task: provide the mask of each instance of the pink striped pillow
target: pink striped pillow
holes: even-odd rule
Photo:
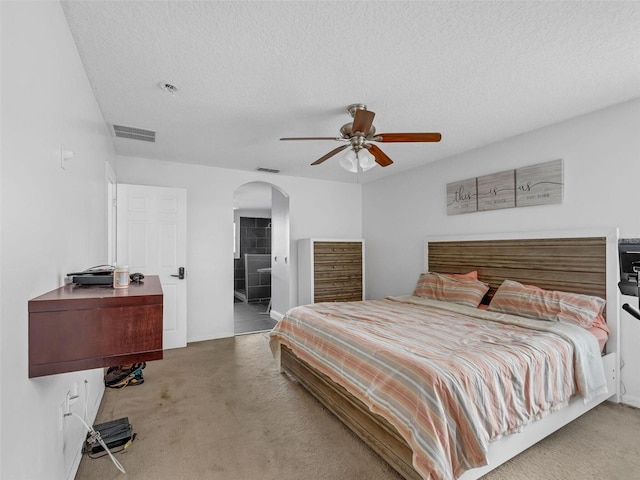
[[[455,273],[441,274],[443,275],[462,280],[478,280],[478,276],[477,271],[472,271],[462,274]]]
[[[476,280],[456,278],[448,275],[430,272],[421,274],[415,290],[414,295],[431,299],[455,303],[470,306],[475,308],[479,305],[482,299],[489,289],[489,285]]]
[[[535,286],[525,285],[509,280],[504,280],[490,302],[489,309],[491,311],[517,315],[529,318],[570,323],[586,328],[590,328],[597,316],[602,313],[606,302],[602,298],[574,293],[558,291],[545,290]]]

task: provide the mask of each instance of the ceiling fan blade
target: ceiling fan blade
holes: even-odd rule
[[[372,140],[380,142],[439,142],[441,139],[441,134],[434,132],[432,133],[385,133],[377,134]]]
[[[368,135],[372,125],[375,114],[374,112],[360,109],[361,110],[356,110],[352,127],[352,132],[354,133],[359,132],[365,135]]]
[[[312,163],[311,165],[318,165],[335,155],[341,151],[351,146],[348,143],[347,145],[343,145],[334,149],[322,157]]]
[[[382,167],[385,167],[390,165],[394,162],[377,146],[373,144],[369,146],[369,152],[375,157],[375,161]]]
[[[284,138],[280,138],[281,141],[298,140],[343,140],[342,138],[336,137],[286,137]]]

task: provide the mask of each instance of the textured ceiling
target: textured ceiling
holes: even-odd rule
[[[368,2],[262,1],[70,1],[63,4],[67,19],[106,122],[157,131],[156,144],[114,137],[117,154],[246,170],[262,167],[279,169],[282,174],[363,183],[417,167],[496,141],[640,96],[640,2],[469,2],[432,1],[428,2],[373,1]],[[442,132],[441,143],[378,144],[396,163],[356,175],[340,169],[336,156],[317,167],[309,164],[340,144],[334,141],[280,142],[280,136],[338,136],[340,127],[351,120],[345,109],[350,103],[364,103],[377,114],[374,122],[377,132]],[[180,90],[173,96],[157,87],[159,82],[174,84]]]

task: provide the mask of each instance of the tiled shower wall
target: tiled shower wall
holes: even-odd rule
[[[246,295],[249,302],[261,302],[268,301],[271,295],[271,272],[259,271],[271,267],[271,255],[267,254],[247,254],[245,255]]]
[[[271,218],[240,217],[240,258],[234,260],[234,289],[246,295],[245,274],[245,254],[271,254]],[[257,290],[252,288],[253,292],[260,295],[256,298],[251,295],[251,301],[258,300],[268,300],[270,296],[270,274],[263,275],[259,278],[261,289]],[[254,282],[251,278],[249,282]]]

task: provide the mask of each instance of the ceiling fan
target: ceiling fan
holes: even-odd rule
[[[353,118],[353,122],[343,125],[340,131],[341,137],[291,137],[279,138],[284,141],[295,140],[331,140],[344,142],[347,144],[339,146],[312,163],[311,165],[318,165],[342,151],[346,149],[351,148],[347,155],[341,158],[340,163],[347,170],[357,172],[359,167],[364,171],[378,164],[383,167],[390,166],[394,162],[376,145],[371,142],[439,142],[441,138],[441,133],[385,133],[377,134],[373,125],[374,112],[368,110],[365,104],[352,104],[347,107],[348,112]]]

